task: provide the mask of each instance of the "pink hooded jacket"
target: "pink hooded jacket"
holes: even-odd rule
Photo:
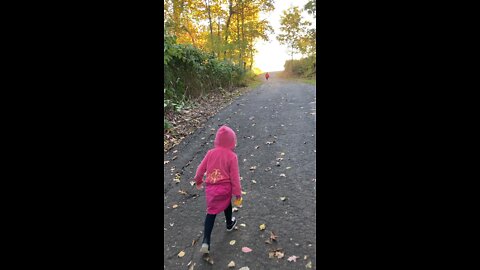
[[[194,179],[199,186],[203,181],[203,177],[206,171],[206,177],[205,181],[206,185],[207,211],[210,214],[216,214],[224,210],[230,203],[232,195],[237,197],[241,197],[241,188],[237,154],[233,152],[236,144],[236,134],[232,129],[224,125],[217,132],[214,144],[215,148],[209,150],[197,169]]]

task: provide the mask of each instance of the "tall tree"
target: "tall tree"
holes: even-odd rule
[[[282,33],[277,36],[277,40],[282,44],[289,45],[292,62],[294,53],[300,52],[302,45],[302,38],[305,34],[305,26],[311,25],[311,23],[307,21],[302,20],[300,11],[298,7],[293,7],[284,11],[280,19],[281,25],[280,29]]]

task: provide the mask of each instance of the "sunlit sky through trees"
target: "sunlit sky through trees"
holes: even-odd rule
[[[308,0],[275,0],[275,10],[268,14],[261,14],[261,19],[265,18],[269,21],[275,32],[275,33],[269,35],[270,41],[259,40],[255,46],[258,51],[255,56],[253,66],[259,68],[264,72],[269,71],[279,71],[284,70],[285,61],[291,59],[286,45],[280,45],[276,37],[280,32],[280,17],[283,13],[284,10],[286,10],[292,6],[298,6],[302,11]],[[305,11],[302,12],[302,17],[312,23],[312,27],[316,27],[316,22],[312,15],[309,14]],[[294,59],[298,59],[302,56],[298,54],[294,54]]]

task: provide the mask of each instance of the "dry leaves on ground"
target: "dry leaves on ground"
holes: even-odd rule
[[[214,264],[214,262],[212,258],[207,254],[202,258],[205,260],[205,261],[212,265]]]
[[[261,224],[259,227],[259,228],[261,231],[265,230],[266,226],[265,224]]]
[[[184,256],[185,254],[185,253],[183,250],[178,253],[178,257],[180,257],[180,258]]]
[[[273,233],[275,232],[271,231],[270,234],[270,238],[272,241],[276,241],[278,236]]]
[[[275,232],[271,231],[270,234],[269,240],[268,238],[265,242],[265,243],[270,244],[272,244],[272,241],[276,241],[278,236],[273,233]]]
[[[242,247],[242,252],[247,253],[251,252],[253,250],[247,247]]]
[[[253,89],[244,86],[243,88],[238,88],[231,91],[224,91],[223,94],[214,93],[192,100],[195,105],[195,107],[180,111],[181,112],[165,112],[164,118],[171,124],[171,128],[164,131],[164,152],[167,152],[182,141],[186,137],[191,134],[204,125],[207,120],[229,104],[237,97]]]
[[[279,248],[281,249],[275,249],[270,251],[269,254],[269,258],[273,258],[275,257],[279,258],[279,259],[284,257],[284,253],[283,249]]]
[[[290,256],[287,260],[291,262],[291,261],[296,262],[296,259],[301,258],[298,256],[292,255],[294,256]]]

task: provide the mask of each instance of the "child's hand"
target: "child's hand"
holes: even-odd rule
[[[203,188],[203,184],[201,182],[200,184],[196,184],[196,188],[197,190],[201,190]]]
[[[234,205],[238,207],[242,205],[243,201],[242,197],[237,197],[234,201]]]

